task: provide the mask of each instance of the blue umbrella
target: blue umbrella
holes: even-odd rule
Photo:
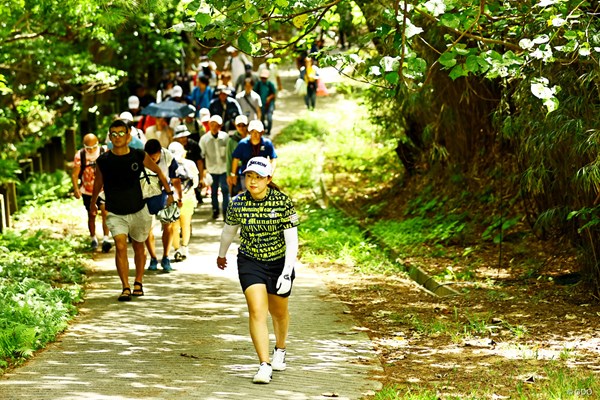
[[[142,110],[142,114],[161,118],[168,118],[173,117],[184,118],[190,113],[190,109],[187,104],[183,103],[176,102],[171,100],[167,100],[157,104],[153,102]]]

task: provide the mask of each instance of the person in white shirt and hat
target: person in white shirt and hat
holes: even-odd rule
[[[229,136],[227,133],[221,130],[223,123],[221,116],[217,115],[212,115],[209,122],[210,126],[210,131],[204,134],[200,140],[200,146],[204,160],[204,166],[206,170],[212,177],[211,194],[212,212],[212,218],[216,220],[219,216],[219,206],[218,193],[220,188],[222,196],[222,211],[223,217],[225,217],[229,201],[229,189],[227,179],[227,164],[226,149]]]
[[[253,64],[251,59],[246,55],[238,51],[238,49],[232,46],[228,46],[226,50],[229,54],[229,57],[226,59],[223,70],[226,71],[230,71],[233,84],[238,81],[239,76],[245,74],[245,66]]]

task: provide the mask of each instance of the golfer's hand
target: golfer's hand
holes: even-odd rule
[[[224,270],[227,266],[227,261],[226,257],[217,257],[217,265],[219,269]]]
[[[290,274],[289,274],[285,272],[279,276],[276,287],[277,291],[277,294],[282,295],[288,293],[291,289],[291,287],[292,283]]]
[[[98,208],[96,203],[95,202],[91,204],[90,205],[90,214],[94,216],[96,216],[98,212]]]

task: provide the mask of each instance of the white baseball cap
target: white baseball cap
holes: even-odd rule
[[[182,124],[176,127],[175,126],[173,139],[175,139],[189,136],[191,134],[186,125]]]
[[[263,123],[259,120],[251,120],[248,126],[248,131],[250,132],[254,130],[258,131],[259,132],[264,132],[264,127]]]
[[[177,85],[176,85],[172,88],[171,95],[173,97],[181,97],[183,94],[183,90],[181,86]]]
[[[134,95],[133,95],[128,98],[128,108],[131,109],[138,109],[140,106],[140,101],[138,97]]]
[[[189,103],[188,107],[190,110],[189,114],[188,112],[188,117],[195,117],[196,111],[196,107],[190,104]]]
[[[184,157],[185,153],[185,149],[183,145],[181,143],[177,142],[173,142],[169,144],[168,149],[173,155],[176,160],[180,160]]]
[[[215,122],[221,125],[223,124],[223,120],[222,120],[221,116],[217,115],[214,115],[210,117],[209,121],[211,122]]]
[[[248,119],[246,115],[242,114],[240,115],[238,115],[235,119],[235,124],[236,126],[239,124],[243,124],[247,125],[248,123]]]
[[[119,115],[119,119],[123,120],[132,121],[134,120],[133,116],[130,112],[126,111],[124,112],[123,112]]]
[[[272,167],[271,163],[267,158],[263,157],[255,157],[250,159],[243,173],[250,172],[254,172],[263,177],[272,176]]]
[[[199,112],[199,117],[200,115],[201,122],[206,122],[210,120],[210,113],[209,109],[205,108],[201,108]]]

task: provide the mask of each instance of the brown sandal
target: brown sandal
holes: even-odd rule
[[[141,282],[136,281],[135,283],[134,281],[134,288],[132,293],[130,293],[134,296],[142,296],[144,295],[143,286]],[[140,288],[137,288],[138,287]]]
[[[121,294],[118,298],[118,301],[122,301],[120,302],[127,301],[131,301],[132,299],[131,289],[128,287],[123,289]]]

